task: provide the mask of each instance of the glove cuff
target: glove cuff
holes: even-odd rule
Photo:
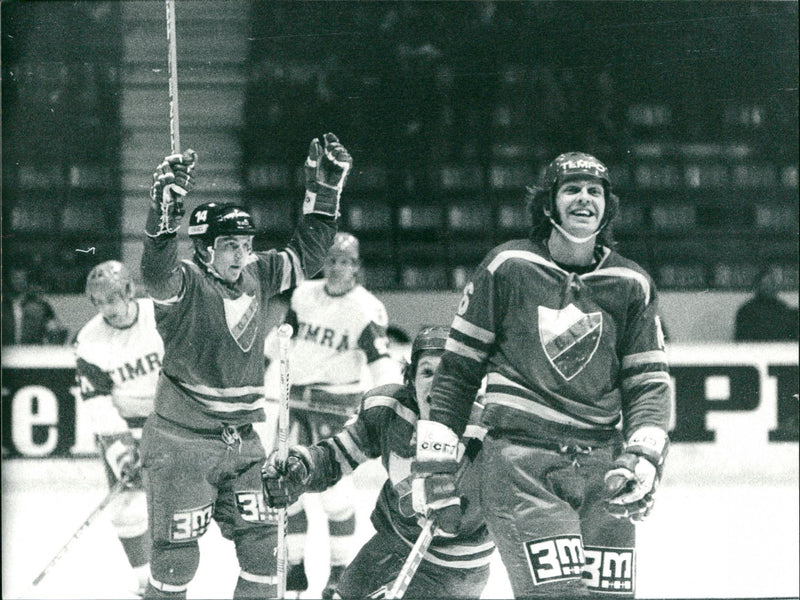
[[[666,432],[658,427],[650,426],[640,428],[633,432],[626,443],[625,452],[639,456],[646,459],[659,469],[662,465],[668,451],[669,439]]]
[[[447,426],[439,422],[427,420],[418,420],[416,430],[417,440],[415,461],[413,467],[419,472],[435,473],[440,472],[453,472],[458,470],[459,446],[459,439],[455,432]]]

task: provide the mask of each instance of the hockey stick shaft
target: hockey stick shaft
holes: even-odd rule
[[[168,52],[169,90],[169,108],[170,130],[171,154],[179,154],[181,150],[179,124],[178,82],[177,67],[177,52],[175,10],[175,4],[174,0],[165,0],[166,4],[166,24],[167,30]]]
[[[103,513],[108,506],[124,488],[127,482],[125,481],[118,481],[115,485],[92,512],[84,521],[71,537],[33,581],[29,587],[31,589],[37,586],[47,575],[50,571],[66,554],[74,542],[84,533],[87,528],[91,526],[99,515]]]
[[[386,595],[385,599],[399,599],[403,597],[434,537],[435,525],[435,514],[427,517],[423,524],[422,529],[417,539],[399,573]],[[471,442],[466,444],[464,456],[455,476],[457,486],[463,477],[469,465],[477,454],[480,448],[480,444]]]
[[[434,537],[434,518],[428,517],[423,525],[422,529],[416,541],[392,586],[385,597],[387,599],[398,599],[402,598],[417,570]]]
[[[288,454],[288,439],[290,423],[290,411],[289,400],[291,388],[289,353],[290,340],[293,333],[292,326],[283,323],[278,330],[280,377],[280,391],[278,421],[278,432],[277,455],[282,464],[286,461]],[[286,539],[287,535],[288,515],[287,508],[279,508],[278,513],[278,536],[276,552],[277,598],[284,598],[286,590],[287,574],[288,568]]]

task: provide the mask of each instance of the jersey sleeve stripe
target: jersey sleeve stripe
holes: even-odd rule
[[[645,297],[645,305],[649,305],[651,296],[651,286],[646,276],[632,269],[621,267],[611,267],[607,268],[602,268],[579,276],[581,279],[593,277],[622,277],[635,280],[641,287]]]
[[[294,285],[298,285],[306,279],[304,271],[300,259],[294,250],[287,246],[284,251],[291,261],[291,267],[290,272],[294,272],[295,278]],[[287,288],[292,287],[290,282],[290,284]],[[284,291],[283,287],[281,291]]]
[[[412,425],[415,425],[417,421],[417,415],[410,409],[402,405],[393,397],[376,395],[364,398],[364,406],[363,411],[378,407],[386,407],[390,409],[403,419]]]
[[[452,328],[461,332],[465,335],[480,341],[481,342],[488,345],[494,343],[496,337],[494,333],[471,323],[460,316],[456,315],[452,323]]]
[[[365,462],[370,458],[362,449],[357,441],[347,429],[346,429],[334,436],[335,448],[337,457],[340,455],[347,460],[347,464],[351,469],[355,469],[359,465]]]
[[[278,253],[282,260],[282,276],[280,286],[280,292],[284,292],[291,287],[292,277],[292,263],[287,251],[282,251]]]
[[[484,362],[489,354],[485,351],[480,350],[467,346],[466,344],[449,337],[446,342],[445,346],[445,350],[466,358],[479,362]]]
[[[625,369],[631,368],[645,364],[655,363],[666,364],[667,362],[666,352],[659,350],[644,352],[624,356],[622,362],[622,368]]]
[[[671,387],[672,384],[670,376],[667,372],[661,371],[655,372],[647,372],[625,377],[622,382],[622,388],[626,393],[630,393],[632,389],[652,384],[665,384]]]

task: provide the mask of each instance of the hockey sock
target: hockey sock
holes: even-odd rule
[[[306,541],[308,526],[307,516],[304,509],[300,509],[302,510],[296,514],[288,516],[288,520],[286,541],[287,547],[287,558],[290,565],[294,565],[298,563],[303,559]]]
[[[352,549],[356,523],[355,519],[355,515],[353,515],[343,520],[329,520],[328,524],[330,540],[330,562],[331,566],[343,566],[347,565],[350,559],[350,554]]]
[[[142,535],[131,537],[119,537],[120,541],[132,567],[136,568],[148,564],[150,560],[150,543],[149,532],[145,531]]]
[[[249,598],[275,598],[277,593],[277,588],[274,577],[263,577],[253,576],[249,574],[240,573],[233,595],[234,600]]]

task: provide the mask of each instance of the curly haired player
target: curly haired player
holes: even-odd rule
[[[618,207],[606,166],[591,155],[573,152],[558,156],[546,169],[542,185],[529,194],[533,225],[531,238],[511,241],[494,248],[484,259],[465,288],[432,389],[430,419],[417,422],[417,459],[428,467],[421,477],[452,471],[453,448],[466,423],[476,390],[486,375],[485,409],[482,422],[488,431],[477,466],[480,471],[480,504],[507,571],[516,597],[570,598],[591,595],[634,597],[635,567],[635,522],[649,513],[668,447],[667,429],[670,415],[670,382],[653,281],[641,267],[612,250],[611,225]],[[415,500],[422,506],[429,500],[422,493]]]
[[[198,541],[214,518],[224,536],[234,542],[240,571],[233,598],[273,598],[277,588],[275,554],[277,525],[265,507],[260,471],[267,454],[251,424],[264,420],[264,366],[265,315],[269,298],[291,288],[318,272],[336,231],[340,195],[353,160],[334,134],[325,134],[324,145],[313,139],[305,165],[306,187],[302,219],[285,249],[254,253],[251,244],[257,229],[248,211],[234,204],[203,203],[192,212],[187,231],[195,246],[192,260],[178,261],[176,234],[184,211],[182,200],[189,189],[196,158],[193,151],[167,157],[154,174],[142,267],[143,279],[155,303],[156,324],[166,347],[153,414],[144,425],[142,457],[146,477],[152,541],[151,575],[146,597],[183,598],[200,562]]]

